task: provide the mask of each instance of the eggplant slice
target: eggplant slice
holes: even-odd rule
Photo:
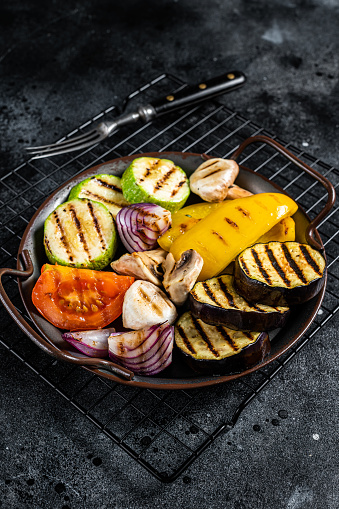
[[[261,303],[251,304],[238,294],[234,288],[232,275],[222,275],[196,284],[190,293],[189,298],[189,303],[192,314],[206,323],[214,325],[223,325],[236,330],[267,331],[282,327],[285,323],[290,313],[289,307],[272,307]]]
[[[203,321],[193,316],[191,312],[185,312],[175,325],[175,343],[179,350],[185,362],[195,371],[202,374],[207,374],[218,375],[228,373],[237,373],[249,368],[261,362],[270,351],[270,342],[267,332],[255,332],[235,331],[223,326],[216,326],[204,323]]]
[[[316,250],[309,245],[296,242],[271,242],[267,243],[259,243],[246,249],[238,256],[235,266],[235,286],[237,290],[243,297],[251,302],[260,302],[271,306],[300,304],[313,298],[321,289],[325,281],[326,265],[324,257]]]

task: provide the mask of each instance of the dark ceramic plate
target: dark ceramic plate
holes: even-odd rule
[[[43,227],[45,219],[59,204],[67,200],[71,188],[77,183],[90,176],[100,173],[109,173],[121,175],[130,162],[141,155],[134,155],[110,161],[90,169],[73,178],[53,193],[42,205],[33,217],[24,234],[19,249],[18,270],[1,269],[1,274],[10,273],[18,277],[21,296],[25,306],[40,334],[33,330],[16,310],[5,293],[1,283],[0,286],[2,302],[23,331],[41,348],[56,358],[81,365],[104,377],[126,384],[150,388],[173,389],[201,387],[233,380],[255,371],[272,362],[288,350],[301,337],[312,322],[322,302],[325,290],[325,285],[319,294],[310,301],[299,307],[297,312],[292,313],[284,328],[270,333],[271,345],[271,352],[261,363],[240,373],[235,373],[219,376],[202,376],[192,372],[177,356],[174,348],[172,364],[158,376],[150,377],[134,375],[107,360],[99,360],[86,357],[62,340],[61,331],[48,322],[40,315],[32,304],[31,295],[33,287],[40,274],[41,266],[47,261],[43,245]],[[295,216],[297,241],[307,242],[319,249],[324,248],[315,227],[329,211],[334,201],[334,193],[332,185],[323,177],[272,140],[262,136],[247,139],[232,157],[236,159],[248,143],[259,142],[269,144],[324,185],[328,192],[328,203],[312,224],[300,207]],[[236,183],[254,193],[271,192],[285,192],[269,180],[242,166]],[[167,158],[172,160],[186,171],[189,176],[206,158],[198,154],[164,152],[143,155]],[[198,200],[192,195],[186,205]]]

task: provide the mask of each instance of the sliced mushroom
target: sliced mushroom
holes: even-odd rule
[[[253,195],[253,193],[242,188],[234,184],[230,186],[228,190],[227,199],[231,199],[232,200],[234,199],[247,197]]]
[[[188,294],[193,287],[200,273],[203,266],[203,259],[199,253],[192,249],[189,249],[182,254],[177,263],[172,254],[168,254],[164,263],[163,262],[164,274],[163,285],[170,296],[172,301],[177,305],[182,305],[187,298]]]
[[[138,330],[168,321],[172,325],[177,317],[176,308],[169,298],[158,287],[147,281],[138,280],[132,284],[125,294],[122,313],[123,322],[123,326],[129,329]]]
[[[138,279],[149,281],[155,285],[161,286],[161,283],[163,272],[161,264],[164,262],[167,252],[161,249],[138,252],[134,252],[130,254],[125,254],[117,260],[112,262],[111,265],[112,269],[119,274],[132,276]]]
[[[220,158],[216,158],[214,159],[210,159],[201,164],[190,177],[190,187],[192,192],[200,196],[204,200],[210,202],[222,202],[227,196],[229,188],[234,182],[239,172],[239,165],[233,160],[228,160]]]

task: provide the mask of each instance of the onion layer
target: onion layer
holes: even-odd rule
[[[69,343],[78,350],[84,354],[91,357],[107,357],[108,353],[108,338],[111,334],[115,332],[115,328],[106,328],[108,329],[103,329],[87,331],[69,332],[62,335],[63,340],[67,341]]]
[[[119,235],[128,252],[139,252],[154,249],[157,245],[157,240],[171,225],[171,212],[158,205],[148,203],[132,204],[127,207],[123,207],[116,216],[116,222]]]
[[[174,327],[170,326],[167,321],[162,324],[153,326],[136,331],[117,333],[113,333],[108,337],[109,353],[109,357],[115,362],[131,370],[136,374],[143,375],[153,375],[162,371],[171,364],[174,338]]]

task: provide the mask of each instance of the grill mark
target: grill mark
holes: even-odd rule
[[[222,279],[218,277],[218,281],[220,289],[222,290],[226,297],[229,303],[229,305],[237,309],[238,307],[235,303],[233,297],[229,292],[226,285]]]
[[[56,224],[61,234],[60,240],[63,245],[70,262],[73,262],[73,257],[71,252],[69,248],[69,245],[67,241],[64,229],[61,223],[60,218],[57,213],[58,212],[54,211],[53,214]]]
[[[173,167],[155,184],[154,191],[155,192],[161,189],[161,188],[166,182],[173,173],[174,173],[176,169],[177,168]]]
[[[239,261],[239,263],[241,263],[243,269],[247,276],[250,277],[250,272],[245,262],[244,258],[241,258]]]
[[[228,244],[225,240],[217,231],[213,230],[210,231],[215,235],[227,246],[228,246]]]
[[[92,203],[89,201],[88,200],[87,205],[88,208],[94,224],[94,226],[98,234],[102,248],[102,250],[105,250],[107,246],[101,230],[100,227],[100,225],[96,216],[94,212]]]
[[[150,299],[149,295],[144,292],[144,290],[139,288],[139,292],[142,297],[150,304],[152,308],[157,314],[161,314],[162,313],[162,309]]]
[[[224,218],[227,223],[231,226],[236,229],[239,229],[239,226],[235,222],[228,218]]]
[[[275,257],[273,252],[266,243],[265,247],[265,251],[273,267],[278,274],[284,282],[288,288],[289,287],[291,286],[291,283],[284,271],[282,267],[280,266],[278,261]]]
[[[226,331],[224,327],[220,326],[216,326],[216,329],[222,336],[234,351],[238,351],[239,349],[239,347],[235,344],[233,340]]]
[[[117,204],[114,200],[110,200],[102,196],[91,192],[92,191],[85,190],[84,194],[86,194],[86,196],[90,197],[95,200],[93,201],[98,201],[113,205],[117,205]]]
[[[82,244],[84,250],[87,254],[90,262],[92,260],[88,246],[82,230],[81,223],[78,218],[76,214],[76,212],[72,205],[71,207],[70,205],[69,209],[71,213],[72,218],[74,222],[78,232],[80,241]]]
[[[218,301],[216,297],[213,292],[209,286],[206,281],[202,283],[203,289],[204,287],[205,292],[209,298],[217,304],[217,306],[222,307],[222,306]]]
[[[190,342],[183,328],[178,324],[176,327],[179,334],[183,340],[184,343],[186,347],[193,355],[197,353],[196,352],[193,346]]]
[[[117,186],[113,184],[110,184],[100,179],[96,178],[95,180],[102,186],[115,191],[121,194],[122,194],[122,189]]]
[[[52,255],[52,253],[49,242],[46,236],[45,235],[45,239],[44,239],[46,248]]]
[[[186,183],[186,180],[183,180],[178,183],[176,188],[174,188],[171,194],[171,198],[172,197],[179,192],[180,188]]]
[[[312,268],[319,276],[322,276],[322,273],[320,268],[317,263],[313,258],[305,245],[300,245],[300,249],[303,255],[307,262]]]
[[[192,316],[192,320],[195,327],[198,332],[203,340],[206,344],[208,348],[215,357],[220,357],[220,353],[216,350],[205,332],[196,318]]]
[[[250,213],[246,210],[239,206],[235,208],[240,212],[246,217],[250,217]]]
[[[282,244],[282,249],[284,253],[286,259],[289,265],[294,272],[301,281],[305,284],[307,284],[307,280],[304,275],[302,271],[293,259],[285,244]]]
[[[219,169],[212,171],[208,174],[201,178],[203,179],[200,180],[206,179],[204,178],[210,177],[210,176],[215,174],[216,173],[220,172],[220,169]],[[209,166],[211,166],[210,164]]]
[[[256,251],[252,247],[251,251],[252,255],[259,270],[262,275],[267,283],[270,285],[271,284],[271,280],[269,276],[266,271],[262,265],[261,261]]]

